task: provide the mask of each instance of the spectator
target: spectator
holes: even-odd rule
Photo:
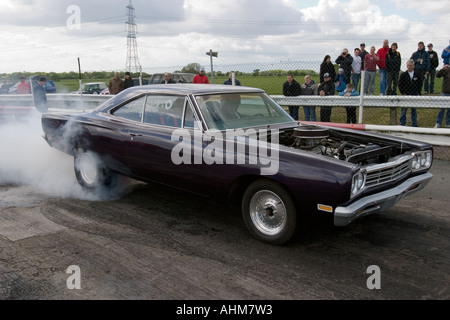
[[[365,71],[364,92],[366,94],[374,95],[375,86],[376,70],[377,62],[379,59],[378,55],[375,52],[375,46],[371,46],[370,53],[369,53],[365,56],[364,67]]]
[[[365,49],[365,43],[361,43],[360,46],[360,55],[362,63],[362,69],[360,70],[364,70],[364,65],[365,57],[368,53]]]
[[[31,92],[31,87],[29,82],[25,80],[24,74],[20,76],[20,81],[17,87],[17,94],[30,94]]]
[[[201,67],[199,72],[200,73],[195,76],[194,75],[193,82],[191,83],[198,84],[209,84],[209,79],[206,75],[205,72],[205,68],[203,67]]]
[[[301,87],[299,83],[294,79],[293,75],[289,73],[287,76],[287,80],[283,85],[283,95],[286,96],[299,96],[301,93]],[[298,112],[299,106],[289,106],[289,112],[291,116],[294,120],[298,120]]]
[[[304,78],[305,82],[301,87],[301,95],[318,95],[318,87],[313,80],[312,80],[310,75],[306,75]],[[316,121],[316,117],[315,108],[314,106],[304,106],[303,109],[305,117],[305,121]]]
[[[353,84],[350,83],[346,85],[346,89],[338,94],[340,95],[338,96],[343,96],[347,97],[354,96],[358,96],[359,92],[355,89]],[[356,107],[346,107],[347,119],[347,123],[351,123],[355,124],[356,122]]]
[[[422,87],[424,82],[425,76],[428,76],[430,68],[430,60],[428,52],[425,49],[424,44],[422,41],[418,43],[418,50],[412,54],[411,58],[414,62],[414,71],[417,77],[420,81],[421,82],[420,86],[419,95],[421,94]]]
[[[115,76],[110,79],[108,83],[108,87],[110,95],[111,94],[118,94],[119,92],[123,90],[124,86],[123,81],[120,77],[119,74],[119,72],[115,72]]]
[[[346,75],[347,81],[345,82],[349,82],[351,77],[352,67],[353,57],[348,53],[348,49],[344,48],[341,54],[335,61],[344,71],[345,77]]]
[[[227,85],[233,85],[233,72],[230,72],[228,76],[228,79],[222,84]],[[235,78],[234,81],[235,85],[240,86],[241,86],[241,85],[240,81]]]
[[[427,93],[434,93],[434,87],[436,74],[436,70],[439,64],[439,59],[438,54],[434,51],[433,50],[433,44],[429,43],[427,46],[430,59],[430,68],[429,73],[427,77],[425,77],[424,86],[424,92]]]
[[[336,75],[335,67],[331,61],[331,59],[330,55],[326,55],[324,58],[324,59],[320,66],[320,77],[319,82],[322,83],[324,82],[324,74],[328,73],[332,80],[333,79],[334,79]]]
[[[331,77],[329,73],[325,73],[324,76],[324,82],[319,85],[318,90],[320,96],[333,96],[335,93],[335,89],[334,84]],[[331,116],[331,107],[329,106],[322,106],[320,110],[320,118],[321,122],[330,122]]]
[[[401,54],[397,51],[398,47],[397,43],[393,42],[385,58],[385,62],[387,73],[387,88],[386,95],[397,95],[397,91],[399,74],[401,66]]]
[[[46,78],[42,76],[41,76],[37,84],[33,86],[33,99],[36,110],[37,109],[42,113],[44,113],[48,111],[47,102],[46,92],[45,90]]]
[[[337,92],[341,92],[345,90],[347,82],[348,83],[349,83],[346,75],[344,72],[344,69],[340,68],[339,67],[338,74],[335,78],[334,80],[336,87],[335,85],[335,89]]]
[[[443,51],[441,57],[443,59],[443,63],[446,64],[450,64],[450,45],[448,46]],[[449,42],[450,44],[450,39]]]
[[[385,63],[385,57],[389,50],[389,42],[386,38],[383,42],[383,47],[378,50],[377,53],[379,59],[377,63],[379,69],[380,83],[380,95],[385,95],[386,91],[387,83],[387,73]]]
[[[177,83],[171,78],[171,74],[169,72],[165,72],[164,75],[164,80],[160,83],[163,84],[172,84]]]
[[[421,87],[423,82],[420,77],[421,72],[416,72],[414,60],[411,59],[407,61],[407,71],[402,73],[399,79],[399,90],[402,95],[416,96],[420,94]],[[406,126],[406,118],[407,108],[402,106],[400,117],[400,123],[402,126]],[[416,108],[411,108],[411,123],[413,127],[417,127],[417,112]]]
[[[437,72],[436,77],[439,78],[443,78],[442,86],[441,91],[441,96],[450,96],[450,71],[449,64],[444,64],[443,68],[439,71]],[[450,108],[444,109],[446,108],[441,108],[438,113],[436,121],[436,124],[434,128],[440,128],[446,112],[446,127],[450,129]]]
[[[362,61],[361,57],[360,56],[360,49],[356,48],[354,50],[354,54],[353,58],[352,67],[351,82],[356,90],[357,90],[361,75]]]
[[[132,87],[134,86],[134,82],[132,78],[131,77],[130,72],[126,72],[125,75],[123,82],[123,89],[128,89],[126,88]]]

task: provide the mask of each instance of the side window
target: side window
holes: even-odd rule
[[[142,117],[145,99],[145,96],[134,100],[126,104],[115,110],[114,110],[112,114],[118,117],[140,122],[142,121]]]
[[[198,127],[196,119],[194,116],[194,114],[192,108],[189,103],[186,103],[186,108],[184,122],[184,128],[191,128],[198,129]]]
[[[147,100],[145,105],[144,118],[144,122],[147,123],[180,128],[182,123],[182,116],[185,99],[184,96],[153,95],[148,95]]]

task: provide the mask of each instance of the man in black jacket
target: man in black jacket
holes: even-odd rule
[[[348,82],[350,82],[351,76],[352,67],[353,57],[348,53],[348,49],[345,48],[341,54],[335,61],[344,71],[344,73],[346,76],[348,80]]]
[[[48,112],[47,101],[46,92],[45,90],[46,78],[42,76],[39,79],[38,83],[36,83],[33,87],[33,92],[32,90],[33,95],[33,99],[36,110],[37,109],[42,113]]]
[[[130,72],[126,72],[125,75],[123,82],[123,89],[128,89],[126,88],[132,87],[134,86],[134,82],[132,78],[131,77]]]
[[[294,78],[292,74],[288,74],[287,76],[287,80],[283,85],[283,95],[286,96],[299,96],[301,93],[301,88],[300,83],[297,82]],[[291,116],[294,120],[298,120],[298,114],[299,106],[289,106],[289,112]]]
[[[387,88],[386,95],[397,95],[397,91],[399,74],[401,66],[401,54],[397,51],[398,47],[397,43],[393,42],[388,52],[385,57],[385,63],[387,74]]]
[[[334,83],[331,78],[329,73],[325,73],[324,76],[324,82],[319,85],[318,91],[320,96],[333,96],[335,93],[335,87]],[[332,111],[330,106],[322,106],[320,110],[320,121],[323,122],[330,122],[331,115],[331,111]]]
[[[411,59],[407,61],[407,71],[403,72],[400,77],[399,82],[399,90],[402,95],[406,95],[415,96],[420,95],[422,84],[423,81],[421,77],[423,73],[415,71],[415,67],[414,60]],[[404,127],[406,124],[406,116],[407,108],[402,106],[400,117],[400,124]],[[417,112],[416,108],[411,108],[411,122],[413,127],[417,127]]]
[[[427,46],[430,59],[430,71],[427,77],[425,77],[424,85],[424,89],[425,93],[434,93],[434,86],[436,74],[436,70],[439,64],[439,59],[438,54],[434,51],[433,50],[433,44],[429,43]]]

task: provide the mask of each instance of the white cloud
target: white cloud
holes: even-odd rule
[[[384,38],[397,42],[403,55],[408,57],[417,47],[417,41],[434,42],[436,51],[448,43],[449,36],[443,32],[450,29],[450,14],[445,10],[447,1],[387,0],[378,1],[366,0],[328,0],[310,1],[278,0],[228,0],[171,0],[159,1],[133,0],[138,28],[137,41],[140,61],[145,71],[154,67],[182,66],[194,62],[205,64],[210,62],[205,52],[211,49],[219,52],[218,64],[242,63],[285,59],[306,60],[322,60],[326,53],[336,57],[345,46],[351,50],[362,42],[380,47]],[[129,1],[83,0],[75,1],[81,10],[81,30],[72,30],[66,27],[67,14],[66,9],[74,0],[3,0],[0,15],[0,53],[2,57],[2,72],[29,71],[73,71],[77,69],[76,58],[80,56],[83,71],[106,70],[121,70],[125,67],[126,49],[126,5]]]

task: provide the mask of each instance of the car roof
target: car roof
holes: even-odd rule
[[[208,94],[215,93],[238,92],[264,92],[264,90],[258,88],[241,86],[234,86],[218,84],[192,84],[161,84],[145,85],[137,87],[132,87],[126,90],[132,91],[149,92],[162,92],[167,93],[190,94]]]

